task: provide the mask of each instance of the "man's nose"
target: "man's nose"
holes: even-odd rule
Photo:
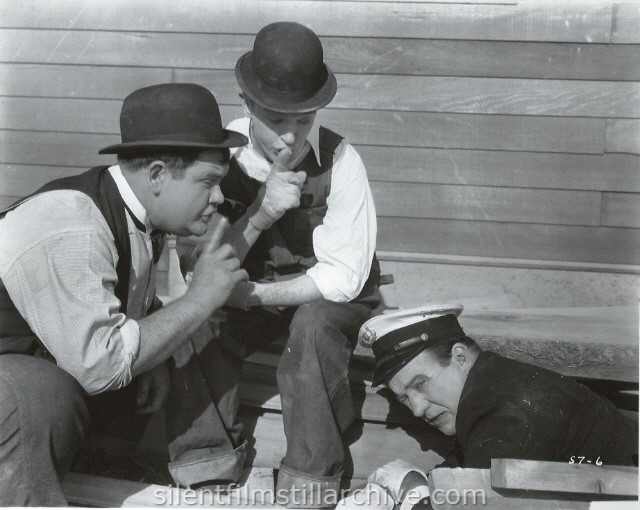
[[[430,407],[430,402],[424,398],[420,398],[413,396],[409,396],[410,407],[415,417],[423,417],[426,411]]]
[[[209,203],[214,204],[222,204],[224,201],[224,196],[219,186],[214,186],[211,190],[209,201]]]
[[[284,133],[281,136],[282,141],[289,146],[293,145],[295,141],[295,130],[296,129],[293,128],[289,129]]]

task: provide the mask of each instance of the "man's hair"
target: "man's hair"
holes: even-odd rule
[[[473,339],[467,336],[462,336],[460,337],[452,337],[429,340],[428,345],[424,352],[428,352],[435,358],[437,362],[443,366],[448,366],[451,360],[451,354],[453,346],[458,343],[461,343],[469,348],[474,353],[478,353],[482,350]]]
[[[198,159],[198,152],[179,153],[159,152],[143,156],[130,156],[118,154],[117,160],[119,165],[130,171],[136,171],[148,166],[154,161],[159,160],[166,164],[175,180],[183,178],[186,170],[191,165]],[[228,161],[230,156],[230,151],[226,148],[220,148],[216,149],[211,149],[221,153],[224,161]]]

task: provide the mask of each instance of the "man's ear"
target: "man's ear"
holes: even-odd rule
[[[251,111],[252,103],[250,99],[248,98],[243,94],[241,94],[241,98],[243,99],[242,103],[242,107],[244,116],[250,117],[251,115]]]
[[[451,352],[451,356],[452,362],[457,364],[466,374],[469,370],[473,364],[474,358],[468,346],[460,342],[453,345]]]
[[[152,193],[157,196],[160,192],[164,186],[165,182],[170,176],[170,170],[164,162],[160,160],[157,160],[152,162],[148,168],[149,182]]]

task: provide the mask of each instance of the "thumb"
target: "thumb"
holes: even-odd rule
[[[281,150],[276,157],[272,164],[271,169],[272,172],[277,173],[285,172],[289,171],[286,165],[292,157],[292,151],[288,147]]]
[[[202,253],[212,253],[217,250],[220,246],[223,238],[228,228],[229,224],[229,220],[224,216],[220,216],[218,221],[214,224],[211,236],[203,248]]]

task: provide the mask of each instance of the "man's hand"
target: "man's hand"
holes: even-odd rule
[[[169,372],[165,362],[156,367],[138,376],[136,402],[136,412],[139,414],[149,414],[158,411],[164,403],[168,394],[170,386]]]
[[[249,221],[257,230],[266,230],[289,209],[298,207],[300,203],[300,193],[306,179],[306,173],[302,171],[294,172],[287,169],[286,165],[292,155],[291,150],[287,148],[280,151],[273,163],[270,172],[255,201],[249,209]]]
[[[401,459],[397,459],[382,466],[372,473],[368,478],[368,482],[376,484],[386,488],[397,502],[400,502],[404,496],[403,492],[412,488],[406,486],[403,482],[408,475],[417,475],[421,481],[423,485],[427,484],[426,476],[423,471]]]
[[[220,245],[225,232],[228,227],[228,222],[227,218],[222,218],[215,226],[210,239],[204,244],[198,259],[195,265],[190,285],[187,294],[197,302],[207,307],[210,313],[223,305],[238,282],[249,280],[246,270],[240,269],[240,263],[233,248],[229,244]]]

